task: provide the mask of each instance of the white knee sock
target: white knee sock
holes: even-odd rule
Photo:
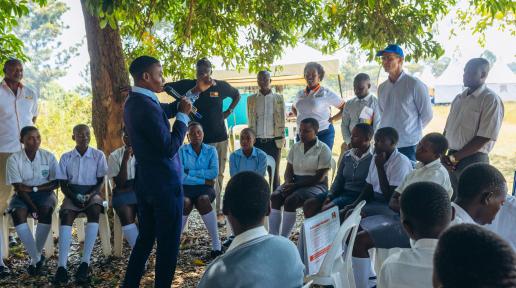
[[[218,232],[217,219],[216,212],[213,210],[201,216],[207,228],[211,238],[212,242],[212,246],[213,250],[218,251],[222,250],[221,249],[221,244]]]
[[[32,232],[31,232],[27,223],[18,224],[15,228],[20,239],[25,247],[27,251],[27,252],[31,258],[31,265],[35,265],[40,259],[40,255],[38,253]]]
[[[3,249],[4,247],[3,240],[4,242],[3,233],[2,229],[0,229],[0,266],[4,266],[5,268],[5,265],[3,261],[4,252]],[[1,224],[3,224],[2,222]]]
[[[352,261],[353,269],[355,280],[355,284],[356,288],[369,288],[369,279],[370,271],[371,267],[370,258],[362,258],[352,257]]]
[[[61,225],[59,229],[59,240],[58,244],[59,248],[58,265],[58,267],[62,267],[66,268],[67,266],[67,261],[71,243],[72,231],[72,226],[65,225]]]
[[[134,248],[135,243],[139,233],[137,225],[133,223],[122,227],[123,233],[127,241],[131,247],[132,248]]]
[[[183,215],[182,217],[182,221],[181,234],[183,234],[183,232],[186,226],[188,221],[188,217],[190,216],[187,215]]]
[[[87,263],[89,266],[90,262],[91,254],[96,240],[99,228],[99,223],[89,222],[86,224],[85,231],[85,237],[82,261],[83,262]]]
[[[296,212],[293,212],[283,211],[283,216],[281,232],[281,236],[288,238],[293,227],[296,221]]]
[[[282,215],[281,210],[271,209],[271,211],[269,217],[269,234],[275,235],[279,235],[279,231],[282,219]]]
[[[37,225],[35,238],[37,251],[39,256],[41,256],[42,250],[43,249],[49,234],[52,225],[43,223],[38,223]]]

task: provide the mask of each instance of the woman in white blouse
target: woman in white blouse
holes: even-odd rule
[[[315,118],[319,123],[319,131],[317,134],[318,139],[332,149],[334,141],[335,131],[332,123],[342,117],[342,111],[344,107],[345,101],[328,88],[320,85],[320,83],[323,79],[325,74],[324,68],[321,64],[314,62],[310,62],[305,65],[304,72],[304,77],[307,83],[307,87],[297,93],[296,98],[293,104],[293,112],[297,117],[297,121],[298,131],[301,121],[307,118]],[[331,106],[336,107],[340,111],[331,117]]]

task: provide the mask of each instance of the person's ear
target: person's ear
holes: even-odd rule
[[[75,134],[72,134],[72,140],[75,141],[76,139],[75,138]]]
[[[415,235],[414,230],[411,223],[407,220],[403,220],[402,223],[404,230],[406,231],[410,238],[414,239],[416,237],[414,237]]]
[[[481,74],[481,79],[484,79],[484,81],[487,77],[488,76],[488,72],[486,71],[482,71]]]
[[[142,80],[147,81],[149,81],[151,76],[150,73],[146,72],[145,71],[142,75]]]
[[[488,205],[494,197],[494,193],[492,192],[486,192],[481,195],[481,203],[485,205]]]
[[[372,88],[371,87],[371,83],[368,83],[368,89]]]
[[[455,219],[456,211],[454,207],[452,205],[451,208],[451,221],[454,221]]]

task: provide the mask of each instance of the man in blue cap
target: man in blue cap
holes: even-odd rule
[[[378,52],[376,56],[381,58],[384,70],[389,74],[388,79],[379,85],[378,90],[379,107],[382,117],[378,128],[389,127],[395,128],[399,135],[398,151],[407,156],[410,160],[415,162],[416,145],[421,140],[424,127],[430,122],[433,116],[431,101],[426,85],[418,79],[405,73],[402,68],[404,57],[404,53],[400,46],[393,44],[389,44],[385,49]]]

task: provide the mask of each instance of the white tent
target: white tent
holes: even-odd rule
[[[325,55],[321,52],[300,42],[296,47],[286,49],[279,60],[275,61],[271,67],[273,85],[278,85],[293,84],[304,85],[305,81],[303,77],[303,71],[304,67],[307,62],[318,62],[323,66],[327,75],[332,74],[338,74],[339,70],[340,62],[337,56],[329,55]],[[213,71],[214,78],[224,80],[236,87],[257,86],[255,73],[249,73],[248,69],[245,68],[240,71],[219,69]]]

